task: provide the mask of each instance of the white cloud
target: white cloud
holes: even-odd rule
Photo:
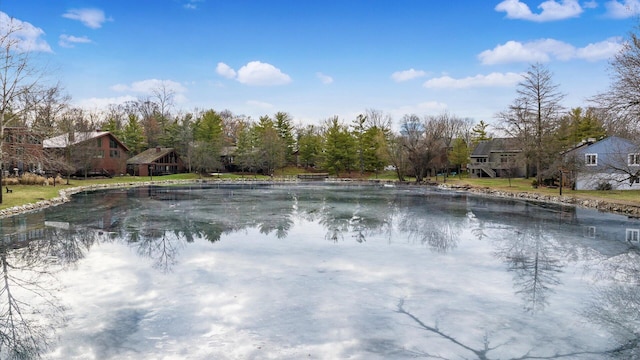
[[[595,61],[609,58],[618,52],[621,46],[620,40],[616,38],[611,38],[601,42],[589,44],[583,48],[577,48],[564,42],[552,39],[541,39],[525,43],[521,43],[516,41],[509,41],[504,44],[496,46],[494,49],[484,51],[478,55],[479,60],[486,65],[517,62],[548,62],[553,58],[564,61],[578,58],[590,61]]]
[[[330,84],[334,81],[332,77],[324,74],[320,72],[318,72],[317,74],[316,72],[316,77],[324,84]]]
[[[391,76],[392,79],[396,82],[401,82],[410,80],[426,76],[426,72],[421,70],[416,70],[412,68],[408,70],[394,72]]]
[[[446,103],[435,101],[425,101],[417,104],[407,105],[392,109],[388,112],[396,119],[401,119],[404,115],[409,114],[420,114],[429,113],[440,112],[444,111],[448,109],[448,105]]]
[[[74,47],[75,44],[82,43],[91,43],[92,41],[87,37],[86,36],[78,37],[71,35],[62,34],[59,38],[59,42],[58,42],[60,46],[70,48]]]
[[[617,0],[612,0],[605,3],[605,7],[607,11],[607,15],[611,17],[620,19],[627,18],[635,16],[640,15],[640,0],[625,0],[621,1]]]
[[[417,108],[421,110],[443,110],[447,108],[447,104],[435,101],[428,101],[426,102],[422,102],[417,105]]]
[[[250,100],[246,102],[246,104],[253,107],[257,107],[263,109],[272,109],[274,106],[271,104],[270,103],[253,100]]]
[[[426,81],[423,86],[427,88],[447,88],[458,89],[480,87],[506,87],[515,85],[522,80],[522,74],[510,72],[506,73],[499,73],[495,72],[487,75],[479,75],[459,79],[455,79],[449,76],[444,76]]]
[[[181,94],[186,92],[187,90],[183,85],[177,82],[170,80],[148,79],[146,80],[134,82],[129,85],[123,84],[117,84],[111,87],[112,90],[119,92],[131,92],[141,94],[145,94],[149,95],[153,93],[153,90],[158,89],[164,87],[168,90],[172,91],[176,94]]]
[[[40,28],[36,27],[29,23],[10,17],[5,12],[0,12],[0,33],[5,34],[11,33],[11,37],[15,42],[15,49],[19,51],[52,52],[51,48],[47,42],[41,38],[46,33]]]
[[[268,63],[263,63],[259,61],[251,61],[239,69],[237,73],[237,81],[244,84],[258,86],[266,86],[283,85],[291,82],[291,78],[286,74],[282,73],[281,70]]]
[[[197,9],[198,5],[198,3],[205,1],[203,0],[187,0],[183,6],[186,9],[193,10]]]
[[[74,20],[78,20],[86,26],[90,28],[95,29],[102,27],[102,24],[108,20],[105,16],[104,12],[99,9],[92,9],[87,8],[83,9],[71,9],[62,15],[62,17]]]
[[[591,0],[593,1],[587,1],[583,3],[583,8],[588,9],[594,9],[598,7],[598,4],[596,0]]]
[[[80,107],[86,109],[107,109],[109,105],[116,104],[122,104],[129,101],[136,101],[137,99],[136,97],[130,95],[115,97],[97,98],[95,97],[81,100],[76,104]]]
[[[621,38],[611,38],[604,41],[590,44],[576,51],[576,57],[586,60],[591,61],[605,60],[611,58],[622,50],[623,46]]]
[[[282,73],[281,70],[270,64],[257,61],[252,61],[241,67],[237,72],[233,68],[222,62],[217,63],[216,72],[222,76],[231,79],[235,79],[239,82],[247,85],[258,86],[268,86],[283,85],[291,82],[291,78],[286,74]]]
[[[537,14],[532,12],[528,5],[518,0],[504,0],[495,7],[496,12],[506,12],[506,17],[512,19],[518,19],[541,22],[560,20],[579,16],[584,11],[577,0],[548,0],[541,3],[538,7],[542,11]]]
[[[216,69],[216,72],[220,75],[224,77],[232,79],[236,77],[236,71],[226,64],[222,62],[218,62]]]

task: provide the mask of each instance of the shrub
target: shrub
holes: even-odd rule
[[[4,186],[9,185],[15,185],[19,184],[19,182],[18,178],[12,177],[3,177],[2,181],[2,185]]]
[[[608,191],[612,190],[612,186],[610,183],[606,182],[601,182],[597,184],[596,189],[596,190],[603,191]]]
[[[538,184],[537,179],[533,179],[531,183],[531,184],[533,188],[537,188],[538,186]]]
[[[19,179],[19,183],[25,185],[44,185],[46,181],[46,178],[42,176],[31,173],[24,173]]]
[[[60,175],[57,175],[55,179],[55,183],[57,184],[61,184],[65,181],[64,180]],[[49,177],[47,180],[47,185],[53,185],[54,183],[54,179],[53,177]]]

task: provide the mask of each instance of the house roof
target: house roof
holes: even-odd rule
[[[470,157],[488,157],[492,153],[497,153],[502,152],[507,153],[520,152],[521,148],[517,139],[513,138],[496,138],[489,140],[481,141],[477,144],[472,153]]]
[[[610,136],[595,142],[584,142],[564,153],[570,155],[574,154],[595,153],[603,153],[607,154],[626,153],[640,149],[640,144],[627,139],[615,136]]]
[[[146,150],[139,154],[132,157],[127,160],[127,164],[138,164],[136,165],[145,164],[150,164],[170,153],[174,151],[174,148],[151,148]]]
[[[74,132],[71,140],[69,134],[67,133],[43,140],[43,148],[63,148],[85,142],[86,141],[99,138],[105,136],[110,136],[115,140],[124,148],[128,151],[128,147],[124,144],[116,137],[112,133],[108,131],[104,131],[94,130],[96,131],[82,132]]]

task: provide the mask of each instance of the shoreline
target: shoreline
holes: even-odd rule
[[[71,196],[80,192],[113,189],[129,188],[154,185],[191,184],[213,184],[217,183],[234,184],[256,184],[327,183],[344,183],[376,185],[389,184],[396,184],[398,183],[376,180],[355,180],[349,179],[312,182],[272,180],[241,180],[198,179],[194,180],[168,180],[137,182],[127,182],[111,184],[102,184],[82,186],[60,190],[58,197],[48,200],[44,200],[0,210],[0,219],[39,210],[63,204],[71,200]],[[487,187],[477,187],[466,185],[401,183],[401,185],[410,186],[430,186],[444,190],[464,192],[472,194],[498,198],[516,199],[582,207],[631,217],[640,218],[640,205],[632,205],[600,200],[581,199],[572,196],[548,195],[526,192],[512,192],[492,189]]]
[[[485,195],[490,197],[503,198],[526,200],[587,208],[610,213],[631,217],[640,218],[640,205],[633,205],[601,200],[582,199],[577,197],[564,195],[548,195],[536,193],[524,192],[512,192],[492,189],[485,187],[476,187],[465,185],[459,185],[437,184],[438,188],[456,191],[461,191],[474,194]]]

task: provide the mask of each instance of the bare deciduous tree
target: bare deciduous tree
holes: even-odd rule
[[[42,78],[42,71],[31,64],[29,50],[25,49],[18,35],[21,30],[21,23],[16,19],[1,19],[9,22],[0,27],[0,149],[2,149],[4,138],[4,128],[20,120],[23,115],[27,112],[31,105],[28,94],[38,89]],[[0,150],[0,172],[2,169],[2,155]],[[2,203],[2,195],[0,191],[0,203]]]
[[[613,59],[610,64],[612,76],[612,83],[607,91],[596,95],[592,100],[602,109],[611,115],[620,128],[633,128],[636,132],[640,131],[640,121],[638,121],[640,114],[640,36],[638,33],[640,26],[636,26],[636,32],[630,32],[621,50]]]
[[[523,76],[523,80],[517,86],[517,97],[507,111],[501,112],[496,116],[502,121],[502,130],[509,135],[518,139],[523,144],[525,157],[535,165],[538,184],[542,182],[542,176],[546,166],[553,161],[552,156],[559,153],[551,146],[554,133],[558,125],[558,121],[563,108],[561,104],[564,96],[559,90],[559,86],[553,82],[552,73],[541,64],[533,64]]]

